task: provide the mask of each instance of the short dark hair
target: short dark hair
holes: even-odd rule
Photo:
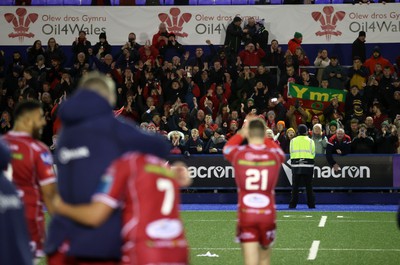
[[[17,104],[14,111],[14,116],[15,120],[27,113],[34,111],[34,110],[42,108],[42,106],[40,102],[36,100],[24,100]]]
[[[266,131],[265,123],[260,119],[254,119],[249,122],[248,129],[249,137],[262,138],[266,137],[265,136],[265,129]]]

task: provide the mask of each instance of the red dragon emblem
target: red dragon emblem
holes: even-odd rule
[[[9,13],[4,14],[5,19],[8,23],[12,23],[14,30],[15,31],[7,35],[11,38],[15,38],[18,37],[20,42],[22,42],[25,36],[26,37],[31,38],[35,36],[33,33],[29,32],[29,26],[30,24],[35,22],[38,18],[38,14],[34,13],[28,14],[27,16],[27,10],[24,8],[18,8],[15,13],[16,15]]]
[[[183,13],[182,15],[179,8],[171,8],[169,14],[170,12],[170,15],[166,13],[160,13],[158,16],[161,22],[166,23],[167,25],[168,31],[173,33],[177,36],[183,37],[187,37],[189,35],[185,32],[182,32],[183,26],[181,26],[185,23],[189,22],[192,16],[190,13]],[[181,15],[179,18],[180,13]]]
[[[325,35],[327,40],[329,41],[330,40],[332,35],[336,36],[340,36],[343,32],[336,30],[336,25],[338,21],[342,21],[345,16],[346,13],[343,11],[338,11],[334,13],[334,7],[330,6],[325,6],[323,9],[324,16],[321,12],[312,12],[312,16],[315,21],[319,21],[320,22],[322,31],[315,32],[317,36],[323,36]]]

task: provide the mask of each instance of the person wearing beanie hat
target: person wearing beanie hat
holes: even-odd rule
[[[1,200],[3,200],[7,203],[2,204],[0,212],[0,229],[1,233],[0,240],[0,245],[7,247],[4,249],[0,249],[0,264],[9,264],[13,262],[12,264],[32,264],[32,253],[30,249],[30,240],[24,216],[23,204],[22,203],[16,189],[9,179],[4,175],[3,170],[5,170],[11,161],[11,154],[9,149],[4,142],[0,139],[0,188]]]
[[[324,134],[322,129],[322,125],[319,123],[317,123],[313,126],[311,138],[314,142],[315,146],[315,153],[318,154],[325,154],[328,141],[327,137]]]
[[[294,38],[290,39],[288,43],[288,49],[292,54],[293,55],[295,54],[296,48],[301,47],[302,39],[303,39],[303,35],[300,33],[295,31]]]
[[[313,140],[308,137],[308,129],[306,125],[300,124],[298,127],[298,131],[299,135],[290,141],[290,148],[289,146],[293,178],[291,199],[289,205],[289,209],[294,209],[297,207],[299,194],[299,182],[303,179],[305,183],[307,195],[307,204],[309,208],[315,208],[315,201],[312,184],[312,179],[314,171],[315,157],[315,144]]]
[[[99,42],[96,43],[93,47],[93,55],[95,55],[100,54],[100,58],[104,58],[106,54],[111,54],[111,46],[108,42],[107,39],[106,32],[101,32],[99,35]]]
[[[384,69],[387,67],[390,67],[390,71],[392,75],[395,71],[394,72],[394,68],[390,61],[382,56],[381,50],[379,46],[375,46],[372,53],[371,57],[365,61],[364,66],[370,71],[370,75],[374,74],[375,68],[376,65],[379,64],[383,67],[381,68]]]
[[[290,141],[294,138],[296,137],[296,133],[294,129],[292,128],[288,128],[284,134],[278,138],[278,140],[280,143],[280,145],[285,154],[289,154],[290,153],[289,150]]]
[[[355,56],[359,57],[362,63],[364,63],[366,59],[366,47],[365,43],[366,39],[366,35],[365,31],[360,31],[356,40],[353,42],[352,47],[352,58],[356,57]]]

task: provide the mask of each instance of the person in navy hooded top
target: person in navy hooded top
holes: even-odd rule
[[[61,132],[57,143],[56,156],[56,162],[58,173],[58,186],[60,195],[64,201],[73,204],[89,203],[99,184],[103,174],[112,161],[128,151],[136,151],[154,155],[164,159],[168,155],[170,147],[164,139],[153,134],[148,134],[126,121],[115,118],[112,109],[116,102],[115,84],[110,78],[96,72],[92,72],[82,79],[76,93],[60,106],[59,114],[62,124]],[[48,238],[44,249],[48,255],[48,264],[55,264],[64,263],[72,257],[77,264],[81,261],[94,260],[98,264],[116,264],[121,257],[121,229],[122,219],[120,210],[116,210],[104,224],[97,228],[92,228],[78,224],[68,219],[56,215],[51,221],[48,231]]]
[[[14,186],[5,176],[2,171],[8,168],[7,167],[11,160],[11,153],[2,140],[0,140],[0,236],[0,264],[15,265],[29,265],[33,264],[33,254],[31,251],[29,244],[30,240],[24,215],[23,205]]]

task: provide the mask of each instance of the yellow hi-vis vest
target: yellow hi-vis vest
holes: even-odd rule
[[[315,145],[314,141],[307,136],[301,135],[299,135],[291,140],[290,143],[290,159],[314,159],[315,157]]]

